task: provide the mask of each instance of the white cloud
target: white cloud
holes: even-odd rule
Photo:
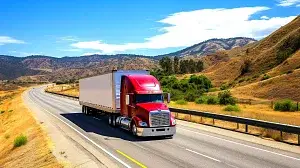
[[[300,7],[300,4],[299,4],[297,5],[296,6],[296,7]]]
[[[172,47],[184,47],[192,45],[211,38],[215,38],[244,37],[261,38],[266,36],[273,31],[286,24],[297,16],[283,17],[273,17],[266,19],[250,19],[252,15],[256,14],[270,9],[267,7],[241,7],[243,8],[223,9],[225,8],[211,9],[202,9],[193,11],[174,13],[157,22],[164,24],[163,28],[159,29],[160,34],[145,39],[145,42],[139,43],[111,44],[99,40],[93,41],[84,41],[71,44],[71,47],[83,49],[91,49],[99,51],[102,53],[112,53],[123,52],[128,50],[143,49],[160,49]]]
[[[276,5],[281,6],[291,6],[296,4],[297,7],[300,6],[300,0],[279,0],[279,3]]]
[[[88,53],[81,54],[84,56],[96,55],[100,55],[104,53],[98,52],[93,52],[95,53],[90,52]]]
[[[11,37],[5,36],[0,36],[0,45],[11,44],[24,44],[25,42],[24,41],[15,39]]]
[[[82,51],[82,49],[76,48],[73,48],[69,49],[63,49],[59,51],[72,52],[77,52]]]
[[[64,37],[59,37],[57,41],[55,42],[75,42],[79,41],[77,37],[73,36],[62,36]]]
[[[44,55],[40,52],[36,53],[32,52],[28,52],[18,51],[10,51],[8,52],[12,53],[13,56],[21,56],[22,57],[34,55]]]
[[[270,19],[269,18],[268,16],[262,16],[261,19],[266,20]]]

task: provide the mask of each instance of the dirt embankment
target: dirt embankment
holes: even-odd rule
[[[13,168],[22,167],[52,167],[64,167],[60,164],[52,153],[50,147],[51,143],[47,136],[44,132],[42,128],[42,123],[37,123],[31,112],[27,109],[22,100],[22,94],[27,88],[18,88],[20,89],[9,91],[0,91],[0,167],[15,167]],[[25,145],[18,147],[14,147],[14,142],[16,138],[21,135],[27,136],[27,142]]]

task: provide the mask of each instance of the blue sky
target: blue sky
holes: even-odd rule
[[[240,36],[250,37],[260,39],[264,37],[281,26],[286,24],[298,15],[300,10],[300,0],[236,0],[232,1],[216,0],[205,1],[195,0],[153,0],[149,1],[133,0],[96,0],[92,1],[84,0],[60,0],[42,1],[30,0],[26,1],[20,0],[0,0],[0,54],[19,56],[23,56],[39,54],[58,57],[87,55],[96,53],[101,54],[111,54],[124,53],[150,55],[155,55],[167,53],[175,51],[211,38],[224,38]]]

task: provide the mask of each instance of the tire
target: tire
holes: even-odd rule
[[[116,115],[112,115],[112,126],[115,127],[117,126],[116,121]]]
[[[131,127],[131,131],[134,136],[137,136],[137,128],[135,122],[134,122],[130,125],[133,125]]]
[[[82,113],[84,113],[84,108],[85,106],[83,104],[82,109]]]
[[[112,116],[113,115],[109,114],[108,119],[108,124],[111,125],[112,125]]]

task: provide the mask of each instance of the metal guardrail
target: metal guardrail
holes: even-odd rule
[[[171,112],[175,112],[176,113],[190,115],[190,119],[192,115],[195,116],[209,118],[213,119],[213,126],[215,122],[215,120],[220,120],[229,122],[233,122],[239,124],[245,124],[245,131],[247,134],[248,130],[248,125],[253,126],[280,131],[281,135],[281,140],[282,138],[282,134],[283,132],[287,133],[296,134],[298,135],[298,145],[300,145],[300,126],[291,125],[278,123],[253,119],[240,117],[227,115],[221,114],[217,114],[209,112],[198,111],[194,110],[183,109],[175,108],[169,108]],[[76,96],[65,95],[63,94],[46,91],[45,92],[62,96],[72,98],[77,100],[80,98]]]

